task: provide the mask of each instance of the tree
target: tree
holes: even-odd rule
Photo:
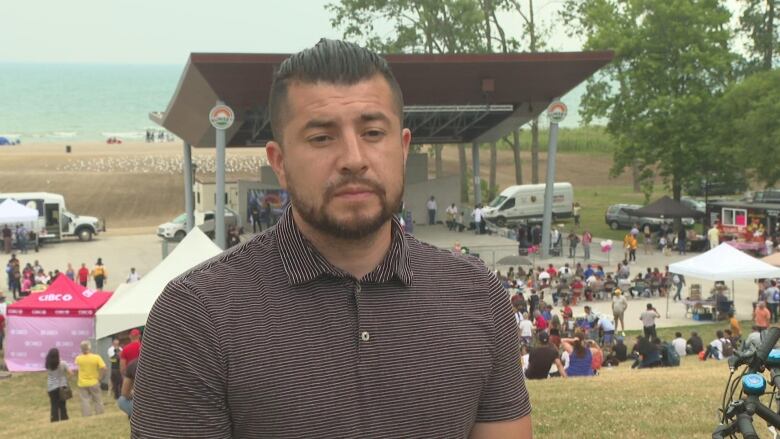
[[[745,6],[740,19],[740,30],[747,38],[749,42],[747,49],[750,55],[748,62],[748,70],[771,70],[780,44],[780,32],[778,32],[780,16],[780,0],[739,0]]]
[[[780,69],[755,74],[730,87],[718,104],[717,120],[722,121],[718,134],[729,158],[736,167],[750,171],[752,178],[768,187],[774,186],[780,179],[780,170],[775,159],[780,156],[780,124],[777,118],[780,113]]]
[[[713,171],[728,165],[728,160],[711,160],[714,147],[712,113],[715,103],[733,77],[733,67],[737,58],[729,49],[730,31],[728,27],[730,14],[719,0],[568,0],[562,16],[570,24],[569,33],[586,35],[585,49],[594,50],[615,50],[615,60],[587,83],[587,91],[582,103],[584,120],[588,122],[596,117],[607,117],[607,131],[618,141],[612,173],[616,176],[635,163],[643,180],[643,188],[648,195],[652,189],[654,175],[660,175],[671,190],[675,200],[679,201],[684,183],[698,179],[703,164]]]

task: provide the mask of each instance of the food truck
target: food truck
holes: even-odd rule
[[[746,201],[712,201],[707,204],[707,217],[709,224],[717,226],[720,232],[720,241],[734,240],[746,243],[753,243],[756,247],[763,246],[767,238],[778,237],[780,214],[780,204],[768,203],[761,203]]]

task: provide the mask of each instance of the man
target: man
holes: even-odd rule
[[[586,305],[583,309],[585,314],[585,319],[587,322],[590,329],[587,338],[594,340],[598,338],[598,324],[599,316],[594,312],[590,306]]]
[[[624,314],[628,306],[627,300],[623,294],[621,289],[617,288],[614,291],[612,303],[613,318],[614,318],[615,326],[617,329],[618,323],[624,336],[625,327],[624,324]]]
[[[722,360],[724,357],[723,351],[724,349],[724,333],[720,330],[716,330],[716,337],[708,346],[704,355],[703,360],[706,360],[711,357],[716,360]]]
[[[472,214],[475,224],[475,234],[484,234],[485,228],[482,208],[482,204],[477,204]]]
[[[612,348],[616,358],[621,362],[626,361],[628,358],[627,351],[627,347],[624,343],[624,337],[618,336],[616,339],[616,345]]]
[[[685,228],[681,226],[677,234],[677,244],[679,255],[685,255],[686,249],[686,240],[687,236]]]
[[[763,301],[757,303],[756,308],[753,313],[754,324],[759,327],[763,330],[767,329],[770,325],[771,318],[771,314]]]
[[[703,342],[701,338],[696,331],[692,331],[690,337],[687,341],[686,345],[687,353],[695,355],[702,351],[703,351]]]
[[[16,233],[16,240],[19,248],[22,254],[27,254],[27,249],[28,231],[25,226],[21,224],[17,226]]]
[[[448,230],[455,230],[457,227],[458,210],[455,204],[456,203],[452,203],[446,210]]]
[[[123,376],[126,375],[126,368],[129,363],[139,358],[142,347],[141,340],[141,333],[139,329],[135,328],[130,331],[129,336],[131,342],[126,345],[122,350],[120,354],[120,371]]]
[[[384,59],[351,43],[322,40],[317,45],[283,61],[275,74],[268,108],[275,141],[266,144],[269,163],[292,200],[275,227],[170,282],[155,304],[148,319],[136,380],[132,421],[132,437],[426,437],[525,438],[531,436],[530,407],[521,369],[517,328],[507,293],[492,273],[477,259],[435,249],[403,234],[394,214],[402,202],[405,163],[412,134],[402,127],[403,98]],[[308,318],[299,311],[311,306],[312,297],[317,297],[317,318]],[[420,336],[436,326],[448,328],[446,336]]]
[[[525,372],[526,379],[544,379],[548,378],[550,370],[553,364],[557,365],[557,369],[562,377],[566,378],[566,373],[558,354],[558,350],[549,343],[549,335],[545,332],[539,332],[538,337],[540,345],[533,349],[529,352],[528,367]]]
[[[711,250],[719,245],[720,233],[716,223],[712,225],[712,226],[707,232],[707,236],[710,248]]]
[[[687,344],[686,340],[682,336],[682,332],[675,332],[675,339],[673,339],[672,344],[675,350],[680,357],[684,357],[686,354],[686,350]]]
[[[135,377],[137,373],[137,368],[138,360],[134,360],[128,364],[126,371],[126,375],[122,383],[121,394],[117,400],[117,404],[118,408],[127,414],[129,419],[132,415],[133,407],[134,385]]]
[[[82,354],[78,355],[74,361],[75,365],[78,369],[78,382],[79,394],[81,402],[82,416],[92,416],[94,407],[94,413],[98,415],[104,412],[101,389],[100,384],[106,372],[106,365],[101,357],[91,352],[90,342],[86,340],[80,344]]]
[[[85,263],[82,263],[80,268],[77,274],[78,276],[79,284],[85,287],[87,287],[87,285],[90,273],[90,270],[87,268]]]
[[[602,316],[598,321],[597,327],[601,329],[603,336],[602,345],[607,346],[611,346],[613,342],[615,331],[616,323],[609,320],[606,316]]]
[[[437,204],[434,196],[431,196],[429,200],[427,201],[426,205],[428,212],[428,225],[435,225],[436,221]]]
[[[253,233],[258,233],[258,228],[261,232],[263,229],[263,225],[262,227],[261,220],[260,209],[256,201],[253,201],[250,216],[252,223],[253,229]]]
[[[5,315],[1,313],[0,314],[0,351],[3,351],[3,346],[5,331]]]
[[[682,301],[682,295],[681,297],[682,290],[685,284],[685,280],[683,274],[674,274],[672,278],[672,282],[676,290],[676,292],[673,298],[675,302],[678,300]]]
[[[766,300],[767,306],[770,312],[771,316],[771,321],[777,324],[778,318],[777,314],[778,312],[778,303],[780,303],[780,290],[777,286],[777,282],[771,279],[769,287],[765,289]]]
[[[529,319],[529,315],[526,311],[526,313],[522,313],[522,318],[518,322],[519,333],[522,341],[527,345],[530,346],[532,340],[533,332],[533,322]]]
[[[584,255],[584,259],[589,261],[590,257],[590,246],[593,238],[591,234],[588,230],[585,230],[582,237],[581,243],[583,247]]]
[[[576,201],[573,206],[572,212],[574,220],[574,225],[579,227],[580,223],[581,205],[577,202]]]
[[[2,230],[2,236],[4,245],[4,249],[5,253],[12,253],[12,240],[13,232],[7,224],[5,224]]]
[[[141,278],[134,267],[131,267],[130,272],[126,280],[126,283],[134,283],[140,281]]]
[[[754,325],[752,328],[752,331],[747,337],[744,344],[742,346],[742,351],[747,351],[753,349],[757,349],[760,347],[762,340],[761,334],[762,332],[762,328]]]
[[[112,346],[108,348],[108,355],[110,366],[110,376],[111,388],[115,400],[119,398],[121,394],[122,380],[122,376],[120,368],[121,355],[122,349],[118,338],[114,338],[112,341]]]
[[[640,315],[640,319],[643,324],[643,329],[645,337],[649,339],[657,338],[656,329],[655,320],[661,317],[657,310],[651,305],[653,304],[648,303],[644,312]]]

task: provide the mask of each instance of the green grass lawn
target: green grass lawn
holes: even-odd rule
[[[646,370],[631,370],[628,364],[603,370],[600,376],[592,378],[560,379],[527,382],[527,387],[532,401],[535,438],[708,438],[717,424],[717,413],[728,374],[727,364],[722,361],[702,361],[690,356],[682,359],[681,367]],[[81,418],[77,394],[67,403],[71,420],[53,424],[49,422],[49,404],[45,389],[46,373],[21,373],[0,381],[0,438],[72,438],[76,439],[129,438],[129,424],[126,416],[116,408],[113,399],[105,396],[106,410],[105,415]],[[725,324],[708,324],[695,326],[659,329],[659,336],[670,341],[675,331],[680,331],[687,337],[691,330],[698,330],[706,344],[711,340],[716,329],[725,328]],[[757,430],[766,437],[767,430],[761,421],[756,421]],[[743,330],[748,331],[751,322],[742,322]]]

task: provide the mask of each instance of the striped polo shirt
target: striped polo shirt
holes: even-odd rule
[[[275,227],[176,278],[166,287],[149,314],[135,387],[132,437],[218,438],[239,437],[306,438],[466,438],[476,422],[513,420],[530,414],[530,404],[520,368],[517,328],[506,291],[480,261],[431,246],[404,234],[399,223],[393,220],[391,245],[383,261],[360,281],[329,263],[298,230],[289,207]]]

